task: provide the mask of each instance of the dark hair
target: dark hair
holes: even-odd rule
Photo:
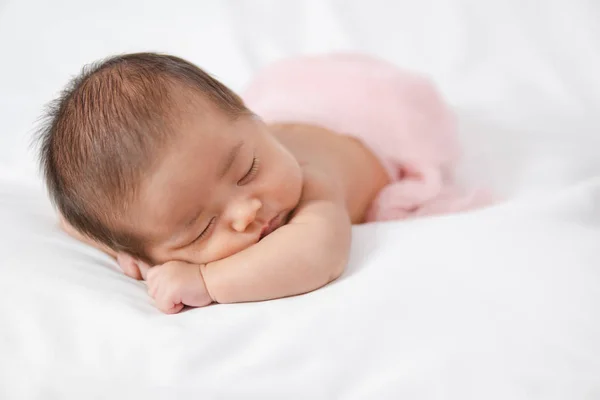
[[[176,103],[174,93],[186,92],[203,96],[233,119],[250,113],[237,95],[220,82],[192,63],[174,56],[154,53],[136,53],[114,56],[84,67],[81,73],[70,81],[57,99],[50,103],[37,135],[40,146],[40,163],[51,200],[67,222],[84,235],[117,251],[125,251],[133,255],[146,259],[143,248],[143,240],[133,232],[125,232],[114,223],[126,214],[128,205],[134,197],[143,174],[153,167],[151,153],[161,147],[172,134],[172,128],[176,119]]]

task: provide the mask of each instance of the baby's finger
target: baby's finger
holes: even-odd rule
[[[117,261],[122,271],[128,276],[134,279],[138,280],[142,280],[142,275],[140,270],[135,259],[130,255],[120,251],[117,255]]]
[[[184,305],[185,304],[179,303],[174,303],[173,301],[165,299],[164,297],[159,296],[156,300],[156,304],[159,309],[163,312],[167,314],[174,314],[179,312],[183,309]]]
[[[167,314],[174,314],[178,313],[183,309],[185,305],[181,303],[177,303],[179,304],[175,304],[168,310],[164,312]]]
[[[139,270],[142,278],[143,280],[147,280],[148,271],[151,269],[150,265],[140,260],[136,260],[136,263]]]
[[[147,281],[147,285],[148,291],[149,296],[154,299],[157,297],[158,285],[156,280],[152,280]]]

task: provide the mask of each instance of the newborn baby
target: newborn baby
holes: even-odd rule
[[[148,53],[115,56],[83,71],[53,104],[41,133],[41,162],[50,196],[61,216],[63,228],[72,235],[115,256],[126,275],[147,281],[149,293],[163,312],[178,313],[185,305],[199,307],[211,304],[266,300],[310,292],[341,276],[348,260],[352,224],[463,210],[486,204],[485,195],[465,196],[454,183],[453,171],[459,152],[452,115],[426,79],[403,72],[387,62],[365,56],[346,54],[295,58],[276,63],[260,73],[241,98],[193,64],[173,56]]]

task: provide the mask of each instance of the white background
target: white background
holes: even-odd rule
[[[600,209],[600,78],[600,3],[596,1],[472,0],[376,1],[341,0],[287,1],[51,1],[12,0],[0,2],[0,378],[0,399],[90,398],[227,398],[600,399]],[[464,175],[469,182],[490,186],[506,202],[496,207],[469,214],[355,228],[352,258],[347,273],[334,284],[308,295],[265,303],[210,307],[169,317],[158,314],[145,294],[143,285],[123,278],[110,259],[62,235],[55,227],[53,214],[38,182],[34,154],[28,147],[42,108],[84,64],[115,53],[137,51],[166,51],[193,61],[239,91],[257,68],[283,56],[349,49],[371,53],[430,75],[459,116],[465,150]]]

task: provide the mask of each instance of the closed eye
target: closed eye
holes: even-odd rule
[[[216,221],[216,217],[213,217],[210,221],[206,228],[189,244],[195,243],[201,240],[206,237],[211,233],[212,229],[214,226]]]
[[[255,176],[258,170],[259,164],[259,159],[255,156],[254,155],[252,163],[249,169],[244,176],[237,183],[238,186],[242,186],[250,182]]]

